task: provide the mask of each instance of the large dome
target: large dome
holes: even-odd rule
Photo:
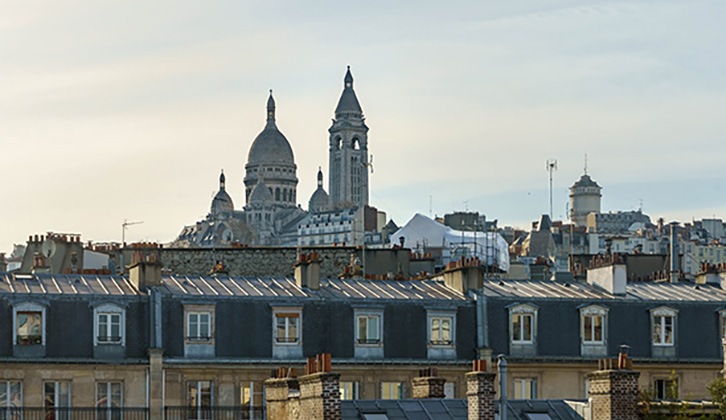
[[[255,139],[250,149],[248,156],[248,165],[267,164],[285,164],[294,165],[294,156],[293,151],[288,141],[285,137],[278,129],[275,122],[275,103],[271,93],[267,105],[267,123],[264,129]]]

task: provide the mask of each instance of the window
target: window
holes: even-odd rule
[[[263,384],[259,382],[248,381],[250,382],[242,382],[240,388],[240,404],[242,408],[242,414],[241,419],[263,419],[265,400]]]
[[[122,306],[109,302],[100,304],[94,306],[94,315],[95,345],[114,344],[118,344],[125,345],[125,310]]]
[[[22,406],[22,383],[19,381],[0,381],[0,410],[5,410],[20,409]],[[20,413],[18,412],[16,417],[20,418]]]
[[[360,344],[378,344],[381,342],[380,325],[380,315],[376,314],[362,314],[357,316],[357,342]]]
[[[666,307],[662,307],[651,311],[652,333],[652,342],[654,346],[674,346],[675,340],[675,321],[676,311]]]
[[[666,379],[656,379],[654,382],[654,399],[659,400],[674,400],[678,399],[678,386],[677,379],[673,378]]]
[[[586,346],[602,346],[606,344],[606,328],[607,308],[597,305],[590,305],[580,309],[581,331],[581,336],[582,344]]]
[[[70,382],[64,381],[60,381],[56,382],[44,382],[44,397],[45,419],[50,420],[66,420],[70,418],[70,412],[68,409],[70,406]]]
[[[447,346],[453,344],[452,335],[453,317],[449,316],[433,316],[429,318],[430,332],[430,343],[433,345],[438,345]]]
[[[98,382],[96,386],[96,420],[121,420],[121,409],[123,406],[123,384],[120,382]]]
[[[16,345],[40,345],[43,343],[42,328],[42,312],[38,311],[18,311],[16,314]]]
[[[187,312],[187,341],[209,341],[211,338],[211,314],[208,312]]]
[[[212,381],[191,381],[187,383],[187,396],[188,418],[190,420],[207,420],[212,418]]]
[[[277,344],[299,344],[299,313],[275,313],[275,340]]]
[[[358,382],[346,382],[340,381],[340,396],[341,400],[357,400],[359,397],[359,386]]]
[[[524,304],[519,304],[509,308],[510,314],[510,335],[512,344],[519,345],[530,345],[535,343],[536,325],[537,310],[535,306]]]
[[[381,399],[399,399],[403,398],[404,394],[404,384],[401,382],[381,382]]]
[[[515,378],[513,382],[514,382],[514,388],[513,399],[536,399],[536,378]]]

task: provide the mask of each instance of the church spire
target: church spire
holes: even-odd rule
[[[219,180],[220,186],[220,190],[223,191],[225,190],[226,179],[222,168]]]
[[[350,70],[350,66],[348,64],[346,74],[344,78],[344,87],[347,88],[351,88],[352,90],[353,84],[353,78]]]
[[[270,89],[269,92],[269,97],[267,103],[267,120],[270,121],[275,121],[275,102],[272,93],[272,89]]]
[[[323,186],[323,175],[321,167],[319,167],[319,170],[317,176],[317,184],[318,188],[322,188]]]

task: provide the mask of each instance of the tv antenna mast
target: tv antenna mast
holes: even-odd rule
[[[129,222],[126,218],[122,224],[122,247],[125,246],[125,233],[127,229],[128,226],[130,226],[145,223],[142,221]]]
[[[550,211],[550,219],[553,220],[553,173],[557,170],[558,164],[556,159],[549,159],[546,163],[546,168],[549,173],[549,189]]]

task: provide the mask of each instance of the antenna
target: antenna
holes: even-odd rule
[[[127,229],[128,226],[140,224],[145,223],[142,221],[129,222],[126,218],[122,224],[122,247],[124,246],[125,242],[125,233]]]
[[[584,174],[587,174],[588,162],[587,157],[587,153],[585,153],[584,158]]]
[[[556,159],[549,159],[546,163],[546,168],[549,173],[549,186],[550,198],[549,196],[550,202],[550,219],[553,220],[553,172],[557,170],[558,164]]]

